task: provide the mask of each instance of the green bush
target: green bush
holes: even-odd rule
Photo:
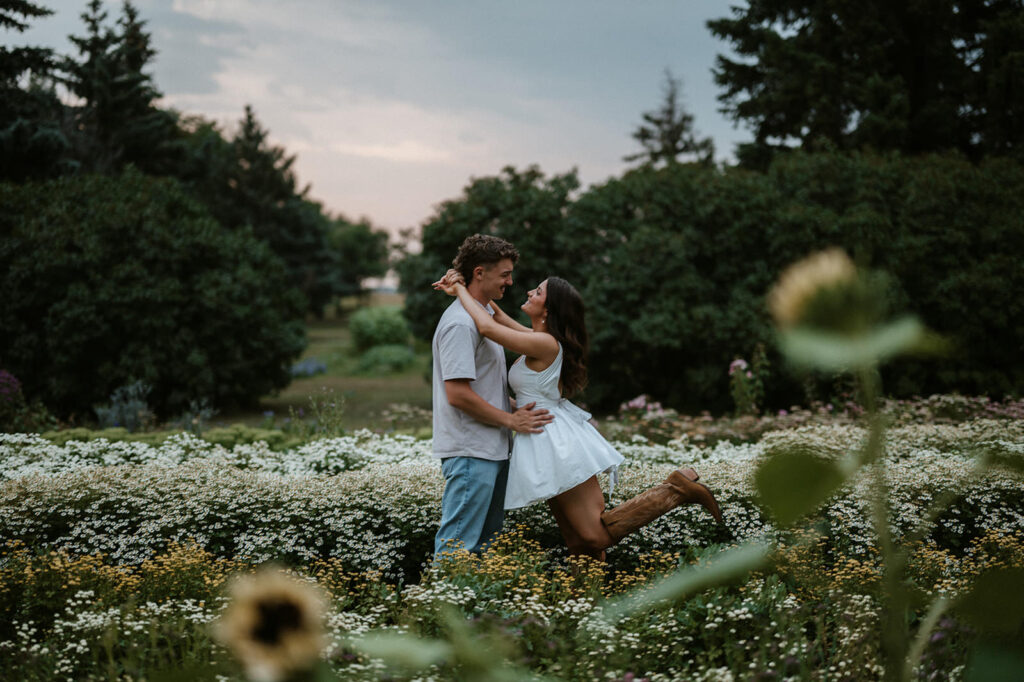
[[[357,370],[361,373],[389,373],[405,371],[415,363],[415,356],[411,348],[405,345],[390,344],[371,347],[360,357]]]
[[[521,255],[513,276],[514,282],[499,303],[506,313],[515,316],[528,291],[550,275],[558,275],[578,285],[590,278],[595,263],[612,247],[601,225],[590,225],[573,219],[569,211],[573,193],[580,187],[576,171],[548,177],[535,167],[520,171],[506,166],[498,176],[474,179],[465,189],[463,197],[442,203],[437,215],[423,227],[421,237],[423,247],[420,253],[408,255],[396,265],[405,297],[405,313],[415,336],[430,340],[440,315],[451,302],[450,298],[433,290],[431,286],[450,266],[459,246],[466,237],[477,232],[499,236],[514,243]]]
[[[230,449],[238,445],[266,442],[273,451],[296,446],[301,442],[278,429],[266,429],[246,426],[242,424],[234,424],[229,426],[212,428],[204,431],[202,435],[203,439],[211,443]]]
[[[23,185],[0,184],[0,301],[0,354],[9,370],[22,379],[27,399],[40,399],[60,417],[91,415],[94,406],[107,401],[114,389],[140,380],[152,387],[149,403],[163,417],[182,411],[194,399],[207,398],[220,407],[247,403],[290,382],[288,369],[305,345],[301,295],[288,286],[284,265],[250,233],[224,230],[172,180],[150,178],[130,169],[118,177],[79,176]]]
[[[958,156],[905,157],[831,153],[781,155],[766,173],[674,163],[660,169],[641,167],[573,197],[573,175],[546,179],[535,169],[475,180],[459,200],[446,202],[422,230],[423,251],[397,265],[407,297],[405,313],[418,337],[429,338],[448,298],[429,289],[429,283],[444,273],[463,238],[478,231],[498,235],[515,243],[522,257],[502,307],[514,314],[526,288],[553,273],[570,279],[584,295],[591,341],[590,385],[583,399],[601,410],[644,392],[668,406],[693,413],[708,409],[723,413],[732,407],[728,369],[735,356],[748,357],[763,343],[772,372],[764,380],[765,407],[780,409],[806,400],[806,380],[789,369],[777,354],[764,297],[785,266],[828,245],[843,247],[862,265],[888,272],[893,278],[891,309],[910,311],[953,342],[953,354],[939,362],[908,358],[885,367],[884,383],[896,397],[956,392],[996,397],[1018,395],[1024,382],[1024,301],[1018,294],[1024,286],[1024,164],[997,158],[975,165]]]
[[[403,344],[409,340],[410,333],[408,324],[404,318],[399,308],[381,306],[363,308],[353,313],[349,321],[349,328],[356,350],[361,352],[376,346]]]

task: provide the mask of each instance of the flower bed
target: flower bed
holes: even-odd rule
[[[846,670],[871,671],[878,665],[879,562],[865,499],[870,480],[859,480],[819,507],[805,528],[793,533],[777,530],[754,496],[753,472],[760,459],[777,451],[800,450],[835,459],[860,446],[866,434],[853,425],[813,425],[766,434],[758,443],[697,445],[685,438],[657,446],[640,438],[617,445],[627,458],[615,502],[661,481],[674,466],[693,464],[718,495],[729,531],[717,527],[695,506],[678,509],[610,550],[608,569],[588,565],[576,575],[566,570],[558,532],[545,504],[508,514],[509,534],[496,551],[478,560],[463,556],[423,573],[431,551],[443,483],[426,441],[364,433],[317,441],[281,453],[259,444],[223,448],[183,434],[158,445],[102,441],[54,443],[28,435],[0,435],[0,537],[8,543],[0,568],[3,626],[0,636],[0,677],[6,679],[109,678],[165,668],[168,654],[197,680],[236,674],[220,648],[211,641],[205,626],[224,607],[219,588],[226,575],[272,559],[286,564],[331,591],[330,660],[343,679],[380,679],[384,662],[353,650],[347,637],[380,626],[433,637],[444,632],[446,607],[470,617],[474,635],[488,640],[512,632],[504,657],[527,669],[565,679],[749,679],[844,677]],[[1024,423],[1010,420],[977,420],[955,424],[902,426],[888,432],[887,467],[896,542],[920,521],[932,499],[950,491],[959,495],[922,542],[908,548],[912,578],[923,592],[958,594],[988,565],[1024,566],[1024,485],[1009,469],[973,475],[972,459],[981,449],[1007,458],[1024,458]],[[777,569],[648,614],[610,623],[601,617],[606,599],[671,571],[676,564],[708,560],[729,543],[767,537],[781,546]],[[922,662],[956,678],[974,634],[953,618],[941,628],[944,643],[930,645]],[[434,665],[417,679],[451,679],[453,669]]]
[[[437,523],[443,483],[426,441],[364,433],[358,436],[317,441],[280,454],[259,445],[237,446],[229,451],[183,434],[157,447],[137,443],[73,442],[59,447],[29,436],[4,436],[0,496],[0,537],[77,554],[100,552],[121,563],[137,564],[174,542],[191,538],[218,557],[304,562],[317,558],[339,558],[349,571],[375,570],[392,579],[416,577],[428,555]],[[892,430],[888,443],[890,484],[897,514],[893,521],[898,533],[918,522],[931,499],[950,489],[962,496],[940,520],[934,534],[964,545],[986,529],[1024,529],[1024,498],[1018,477],[995,470],[970,479],[971,456],[981,443],[1024,458],[1024,426],[1019,422],[976,421],[954,426],[911,426]],[[731,535],[710,524],[697,507],[683,508],[625,541],[611,553],[613,561],[651,550],[673,551],[685,545],[757,538],[774,531],[755,499],[752,475],[759,458],[776,449],[804,449],[826,457],[840,457],[865,438],[860,428],[832,426],[771,433],[759,443],[701,448],[679,442],[663,446],[640,443],[619,443],[627,462],[614,503],[660,482],[674,466],[699,463],[702,476],[717,493]],[[818,516],[851,554],[864,555],[872,543],[859,482],[822,507]],[[509,513],[508,522],[528,525],[532,537],[546,546],[559,546],[559,536],[545,504]]]

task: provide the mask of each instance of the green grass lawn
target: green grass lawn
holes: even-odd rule
[[[345,300],[339,310],[330,309],[322,320],[311,320],[307,327],[309,345],[300,359],[315,358],[326,364],[327,373],[305,378],[297,378],[277,395],[262,397],[256,410],[223,413],[214,418],[215,423],[243,423],[254,426],[266,421],[265,413],[272,411],[277,424],[301,409],[308,412],[311,398],[327,389],[344,400],[343,424],[347,430],[379,425],[381,412],[393,404],[405,404],[429,410],[431,406],[431,387],[427,379],[430,360],[429,347],[422,343],[416,345],[416,361],[410,369],[397,373],[382,373],[365,374],[358,371],[358,356],[351,347],[351,339],[347,326],[347,318],[355,306],[355,301]],[[367,305],[400,307],[403,301],[401,294],[373,293]]]

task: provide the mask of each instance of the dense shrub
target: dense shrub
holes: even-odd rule
[[[387,373],[400,372],[407,369],[415,363],[415,356],[412,349],[408,345],[388,344],[371,347],[361,356],[358,363],[358,371],[364,373]]]
[[[410,333],[408,325],[399,308],[380,306],[374,307],[361,308],[352,315],[349,322],[349,328],[354,345],[358,351],[363,351],[376,346],[402,344],[408,341]]]
[[[150,178],[130,169],[118,177],[80,176],[18,186],[0,185],[0,318],[0,356],[9,370],[22,379],[25,397],[42,399],[58,415],[91,415],[93,406],[106,401],[115,389],[140,380],[151,386],[150,405],[165,415],[184,409],[192,399],[206,398],[218,405],[244,404],[289,383],[289,366],[305,345],[301,297],[288,286],[282,263],[248,232],[227,232],[171,180]]]
[[[507,166],[498,176],[474,179],[465,189],[463,198],[442,203],[438,212],[422,229],[422,252],[408,256],[397,264],[405,300],[405,313],[416,336],[425,339],[431,337],[441,314],[451,302],[450,298],[433,290],[430,285],[446,272],[464,238],[477,232],[497,235],[514,243],[521,254],[513,275],[514,284],[506,290],[500,305],[509,315],[515,315],[526,297],[526,292],[550,275],[558,275],[578,285],[592,275],[594,260],[606,251],[599,225],[589,225],[570,220],[568,212],[580,183],[575,172],[548,177],[534,166],[521,172]]]
[[[495,233],[515,243],[523,256],[515,272],[519,283],[532,286],[550,272],[574,281],[586,300],[592,345],[589,402],[605,410],[640,392],[686,412],[730,410],[728,366],[738,356],[749,358],[760,343],[766,346],[771,374],[763,378],[767,407],[780,408],[805,400],[808,386],[820,398],[828,398],[829,384],[811,385],[787,368],[776,353],[763,297],[784,267],[811,251],[835,244],[848,250],[859,263],[893,275],[890,309],[911,311],[952,341],[952,354],[938,363],[911,358],[890,365],[885,372],[885,388],[897,396],[958,392],[1003,398],[1024,386],[1024,301],[1017,295],[1024,283],[1024,164],[997,158],[975,165],[957,156],[919,157],[794,153],[778,158],[767,173],[676,164],[659,169],[638,168],[571,199],[570,176],[545,181],[535,169],[525,175],[506,169],[500,177],[473,181],[459,201],[447,202],[423,229],[423,251],[399,266],[408,316],[417,335],[428,338],[447,299],[429,289],[429,282],[443,272],[464,237],[475,232]],[[501,305],[514,313],[522,294],[514,286]]]

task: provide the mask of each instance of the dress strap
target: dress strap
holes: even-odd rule
[[[538,374],[545,378],[552,373],[559,373],[560,375],[562,365],[563,353],[561,344],[559,342],[559,349],[555,359],[554,359],[550,365],[539,372]]]
[[[619,481],[619,465],[614,465],[609,471],[609,488],[608,495],[609,501],[611,501],[615,488]]]

